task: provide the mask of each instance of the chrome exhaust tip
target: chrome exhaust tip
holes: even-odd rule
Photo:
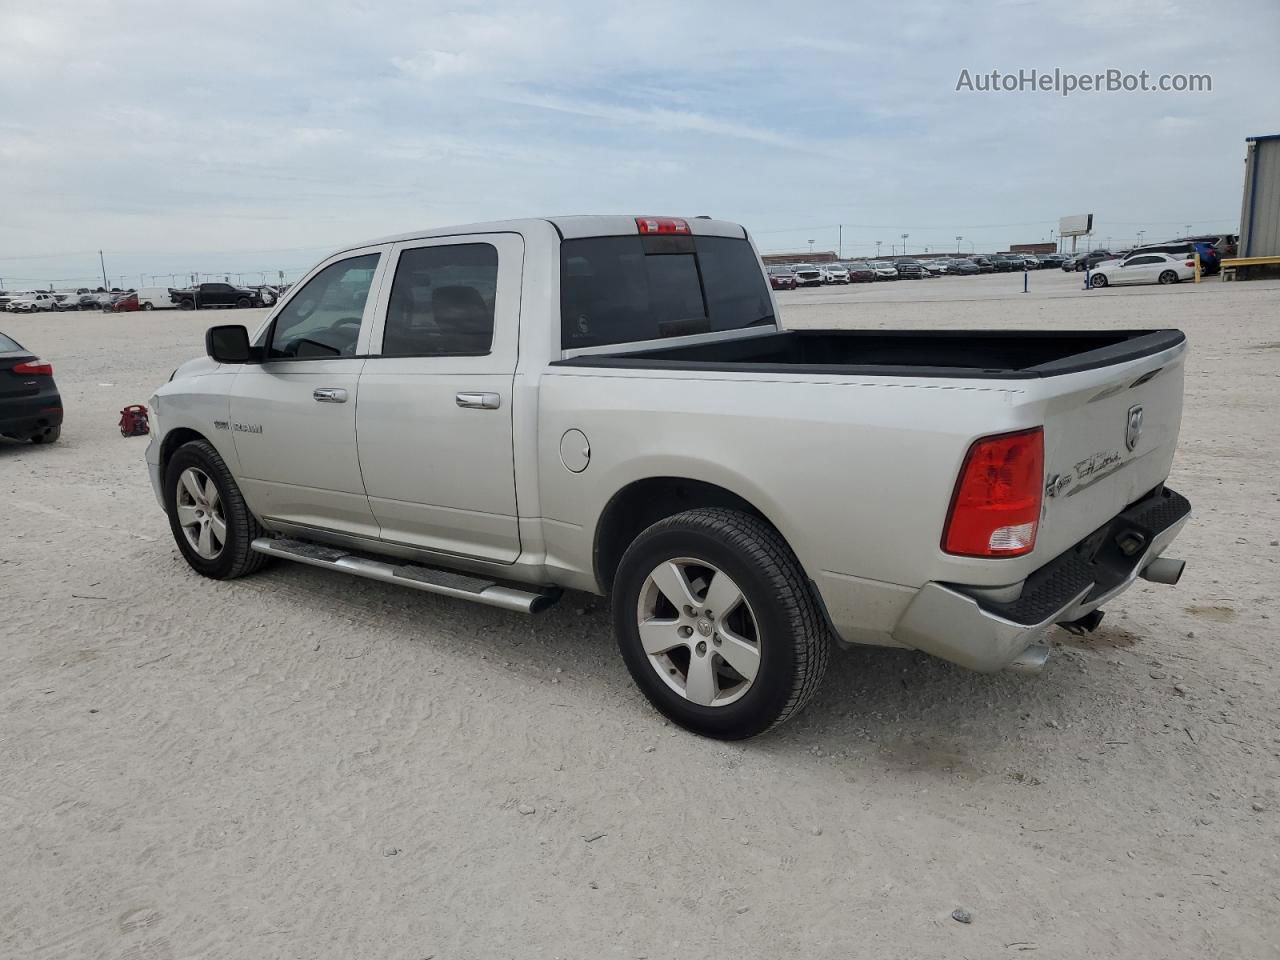
[[[1023,651],[1005,667],[1007,671],[1024,675],[1037,675],[1041,673],[1050,653],[1050,649],[1046,646],[1033,644]]]
[[[1158,557],[1146,566],[1139,574],[1142,578],[1152,582],[1174,585],[1178,583],[1186,566],[1186,561],[1170,558]]]

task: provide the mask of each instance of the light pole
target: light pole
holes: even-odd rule
[[[956,243],[956,250],[957,256],[961,253],[960,246],[963,239],[964,238],[958,235],[955,237]]]
[[[1186,224],[1185,229],[1188,235],[1190,235],[1192,230],[1192,224]]]
[[[876,247],[876,257],[879,258],[881,249],[882,241],[878,240],[875,241]]]
[[[906,233],[901,234],[901,239],[903,239],[904,243],[903,255],[905,256],[907,253],[907,244],[906,242],[909,236],[910,235]]]
[[[1137,246],[1142,246],[1142,238],[1145,233],[1145,230],[1137,230]]]
[[[808,240],[810,257],[812,257],[813,248],[815,241],[812,239]]]
[[[107,278],[105,270],[105,263],[103,257],[103,252],[100,248],[99,252],[100,260],[100,265],[102,272],[104,290],[110,291],[110,284]]]

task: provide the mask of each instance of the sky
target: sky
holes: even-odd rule
[[[99,249],[113,283],[168,285],[193,273],[297,276],[328,251],[365,239],[422,228],[514,217],[588,213],[712,216],[745,223],[762,251],[836,249],[855,257],[905,243],[910,251],[994,250],[1051,237],[1062,215],[1094,213],[1096,246],[1196,233],[1238,229],[1245,136],[1279,132],[1280,3],[1093,0],[796,5],[737,2],[376,2],[29,2],[0,2],[0,284],[10,289],[100,282]],[[1209,74],[1212,92],[957,91],[962,75],[1037,71]]]

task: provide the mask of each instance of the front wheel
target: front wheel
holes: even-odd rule
[[[1090,279],[1090,286],[1094,288],[1105,288],[1108,284],[1108,280],[1106,276],[1099,273],[1094,273]]]
[[[700,508],[666,518],[643,531],[624,553],[615,578],[612,603],[614,628],[624,661],[637,685],[658,710],[680,726],[706,736],[732,741],[760,734],[802,710],[818,688],[830,656],[830,636],[811,587],[793,553],[775,529],[753,515],[723,508]]]
[[[178,302],[179,309],[186,311],[192,310],[196,307],[193,300],[185,299]]]
[[[1158,278],[1158,282],[1163,285],[1179,282],[1179,278],[1175,271],[1167,270],[1161,273]]]
[[[242,309],[248,308],[253,306],[249,298],[240,297],[236,302],[236,307]]]
[[[153,309],[153,304],[149,302],[144,302],[140,308],[145,311],[149,311]]]
[[[187,442],[174,453],[165,470],[164,502],[175,542],[190,566],[200,574],[215,579],[231,579],[257,571],[268,558],[250,549],[250,543],[264,532],[248,508],[229,470],[215,448],[205,440]]]

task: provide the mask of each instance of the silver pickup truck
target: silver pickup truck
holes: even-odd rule
[[[1174,584],[1183,562],[1160,557],[1190,515],[1188,501],[1165,486],[1178,437],[1186,340],[1179,331],[786,331],[757,254],[742,225],[703,218],[591,216],[497,222],[415,232],[339,251],[320,263],[279,302],[254,334],[234,324],[208,330],[205,357],[185,363],[151,400],[150,475],[180,551],[198,573],[221,580],[252,573],[272,556],[531,614],[556,600],[563,588],[611,596],[617,643],[635,681],[657,709],[684,727],[713,737],[746,738],[800,711],[819,685],[833,641],[917,649],[978,671],[1038,670],[1048,650],[1038,642],[1055,623],[1080,632],[1097,626],[1103,605],[1139,578]]]

